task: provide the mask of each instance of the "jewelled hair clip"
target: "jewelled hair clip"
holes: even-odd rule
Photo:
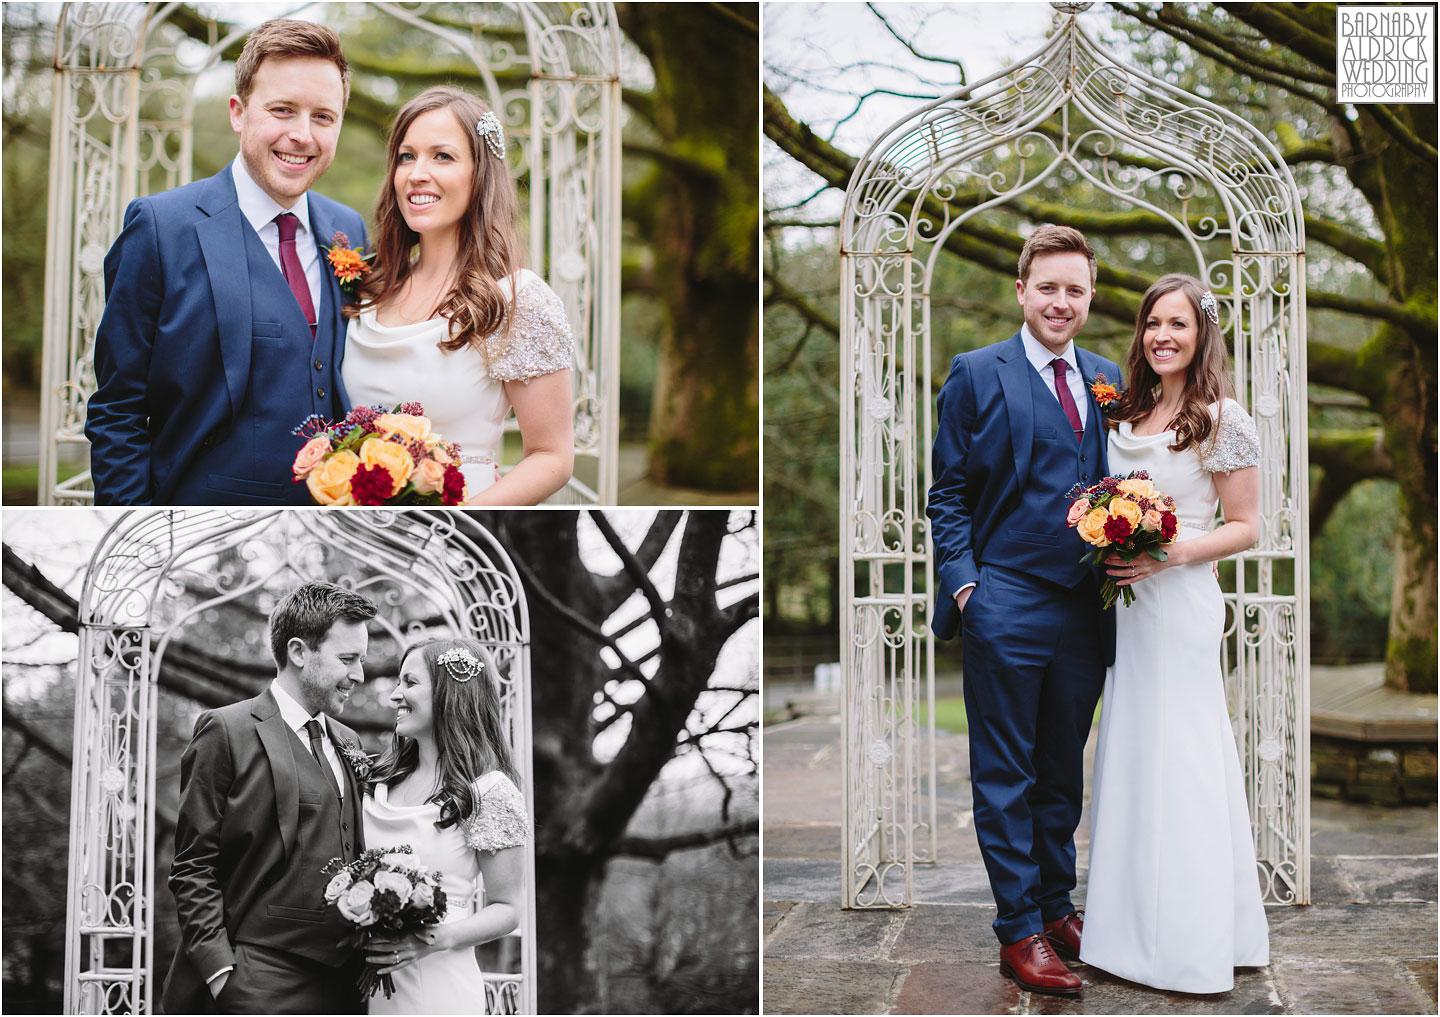
[[[484,664],[465,648],[457,647],[447,651],[438,658],[438,663],[448,670],[452,679],[461,682],[467,682],[483,673]]]
[[[1200,302],[1200,308],[1213,323],[1219,325],[1219,320],[1218,303],[1215,297],[1211,291],[1207,290],[1202,295]]]
[[[503,130],[497,116],[492,112],[486,112],[480,118],[476,125],[477,134],[484,140],[486,145],[496,157],[503,160],[506,154],[506,145]]]

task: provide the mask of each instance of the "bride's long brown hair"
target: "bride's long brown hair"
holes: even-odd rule
[[[1173,273],[1158,279],[1144,294],[1136,320],[1135,332],[1125,365],[1126,391],[1107,414],[1107,427],[1116,427],[1122,421],[1140,422],[1150,415],[1158,403],[1160,377],[1153,370],[1145,356],[1143,339],[1153,307],[1160,297],[1178,290],[1188,298],[1197,326],[1197,348],[1188,368],[1180,409],[1172,420],[1177,441],[1168,447],[1175,452],[1205,443],[1216,429],[1209,405],[1221,403],[1234,392],[1226,364],[1226,350],[1221,328],[1202,311],[1201,300],[1205,291],[1198,279],[1187,274]]]
[[[499,283],[520,270],[522,257],[516,189],[505,161],[492,154],[475,128],[482,116],[491,111],[488,105],[463,89],[440,85],[426,90],[405,104],[397,113],[387,140],[387,177],[378,197],[375,217],[377,225],[376,264],[359,281],[357,304],[346,305],[345,313],[352,317],[395,297],[412,272],[410,256],[420,236],[407,225],[395,194],[394,179],[400,148],[415,118],[438,109],[450,109],[468,140],[475,170],[470,205],[459,222],[458,263],[454,282],[434,311],[450,321],[450,337],[439,344],[448,353],[471,345],[485,355],[495,354],[486,341],[510,321],[506,311],[515,298],[513,278],[508,292]]]
[[[500,678],[493,655],[479,641],[463,638],[425,640],[410,647],[402,654],[401,664],[414,653],[421,653],[430,680],[432,733],[437,752],[437,786],[429,801],[442,806],[436,826],[442,829],[468,818],[477,806],[472,785],[476,778],[497,769],[519,787],[520,779],[510,751],[500,699]],[[375,769],[374,779],[392,788],[417,769],[419,754],[416,740],[394,733]],[[439,660],[447,651],[463,649],[482,665],[480,673],[466,680],[457,679],[453,670]]]

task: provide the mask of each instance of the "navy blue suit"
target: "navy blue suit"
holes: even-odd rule
[[[1075,884],[1074,832],[1082,809],[1084,745],[1103,685],[1104,669],[1114,659],[1114,615],[1100,610],[1097,571],[1080,561],[1088,548],[1065,523],[1069,488],[1078,481],[1092,484],[1108,473],[1103,417],[1088,388],[1098,372],[1118,380],[1116,364],[1075,347],[1088,401],[1083,439],[1078,440],[1054,393],[1027,359],[1019,333],[1008,340],[956,357],[938,399],[938,428],[933,450],[933,481],[928,502],[938,577],[933,632],[946,640],[961,630],[976,831],[999,912],[993,927],[1005,945],[1040,932],[1043,924],[1075,910],[1068,897]],[[954,595],[967,583],[976,583],[961,619]]]
[[[314,337],[280,270],[239,208],[230,166],[213,177],[132,202],[126,210],[123,229],[104,260],[107,303],[94,342],[97,390],[89,401],[86,425],[97,504],[309,504],[304,485],[292,483],[291,466],[303,440],[290,433],[310,412],[334,419],[349,411],[339,372],[344,340],[343,294],[324,261]],[[318,244],[327,244],[338,229],[354,244],[365,244],[365,224],[357,212],[312,192],[308,197],[311,227]]]

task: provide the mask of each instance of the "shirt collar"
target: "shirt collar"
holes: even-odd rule
[[[280,686],[278,679],[272,681],[269,687],[277,702],[282,717],[290,728],[305,738],[305,725],[312,717],[304,708]],[[322,734],[328,735],[325,714],[321,713],[314,716],[320,723]]]
[[[242,156],[238,155],[232,162],[232,176],[235,184],[239,208],[247,220],[257,232],[283,212],[292,212],[298,217],[298,229],[307,231],[311,228],[308,212],[308,191],[304,194],[289,208],[280,205],[257,184],[249,174]]]
[[[1049,366],[1056,356],[1033,335],[1026,324],[1022,324],[1021,337],[1027,359],[1038,371]],[[1075,344],[1072,340],[1060,356],[1071,370],[1079,371]]]

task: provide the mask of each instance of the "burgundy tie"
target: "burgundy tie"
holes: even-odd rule
[[[286,212],[277,216],[275,220],[279,230],[280,241],[279,248],[282,273],[297,301],[314,336],[316,328],[316,317],[307,279],[298,258],[295,240],[298,218],[292,213]]]
[[[1074,400],[1066,380],[1068,365],[1066,361],[1061,358],[1057,358],[1052,361],[1054,373],[1054,384],[1057,396],[1078,440],[1083,439],[1083,426]]]

